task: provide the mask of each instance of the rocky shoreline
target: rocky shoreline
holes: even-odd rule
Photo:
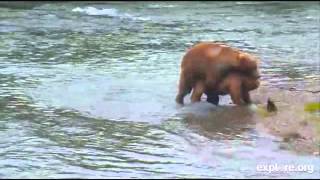
[[[251,107],[256,111],[256,123],[257,129],[271,134],[282,139],[281,148],[291,150],[297,153],[315,155],[319,155],[320,147],[320,112],[307,112],[305,109],[305,105],[309,103],[315,103],[319,104],[319,94],[315,93],[311,93],[314,91],[293,91],[270,87],[266,83],[256,90],[252,91],[251,95],[255,105]],[[277,108],[277,112],[267,112],[267,104],[268,98],[271,98],[274,102]]]

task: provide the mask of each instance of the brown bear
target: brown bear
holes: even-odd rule
[[[207,96],[207,101],[216,105],[218,105],[219,99],[219,95],[223,95],[230,94],[232,100],[234,104],[239,105],[246,104],[250,104],[251,102],[249,91],[253,90],[259,87],[260,83],[259,79],[258,79],[254,77],[250,77],[237,72],[230,72],[218,85],[214,90],[210,89],[210,91],[206,86],[206,85],[204,81],[199,81],[195,82],[192,86],[193,87],[193,91],[191,97],[191,102],[197,102],[201,100],[201,97],[204,92]]]
[[[212,42],[202,42],[195,45],[188,50],[184,56],[182,60],[180,73],[179,88],[178,93],[176,97],[176,102],[183,105],[183,100],[186,95],[191,92],[192,88],[192,84],[199,81],[204,82],[207,90],[209,91],[214,89],[228,72],[238,71],[246,75],[257,79],[259,78],[258,65],[258,59],[252,55],[226,45],[227,44]]]

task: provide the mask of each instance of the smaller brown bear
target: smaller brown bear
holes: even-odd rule
[[[219,95],[223,95],[230,94],[232,100],[234,104],[238,105],[245,104],[250,104],[251,102],[249,91],[253,90],[259,87],[260,83],[259,79],[253,77],[247,76],[241,73],[237,72],[231,72],[222,80],[215,90],[208,90],[204,81],[197,81],[197,82],[193,84],[193,91],[191,97],[191,102],[199,102],[203,93],[207,94],[207,101],[216,105],[218,105],[219,101]]]
[[[249,77],[257,78],[260,76],[258,68],[259,60],[257,57],[222,43],[202,42],[193,46],[187,51],[183,57],[180,68],[180,76],[179,83],[178,92],[176,96],[176,102],[183,105],[183,100],[186,94],[190,93],[192,89],[192,85],[196,82],[204,82],[206,89],[211,89],[210,92],[217,88],[224,76],[231,72],[240,72],[245,74]]]

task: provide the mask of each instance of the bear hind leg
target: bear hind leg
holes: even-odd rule
[[[188,94],[190,93],[192,88],[189,86],[187,81],[184,75],[183,74],[182,72],[180,76],[179,84],[178,95],[177,93],[176,99],[175,99],[178,104],[184,104],[184,97]]]

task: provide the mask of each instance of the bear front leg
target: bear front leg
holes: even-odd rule
[[[234,104],[239,105],[243,104],[242,103],[241,100],[242,94],[241,83],[236,81],[233,81],[230,86],[229,88],[229,92],[232,100]]]
[[[201,101],[201,97],[204,92],[205,88],[205,85],[203,81],[200,81],[196,82],[196,83],[193,89],[193,91],[191,97],[191,101],[192,103]]]
[[[242,90],[242,97],[243,101],[247,104],[251,104],[252,102],[250,96],[249,91],[247,91],[243,89]]]

